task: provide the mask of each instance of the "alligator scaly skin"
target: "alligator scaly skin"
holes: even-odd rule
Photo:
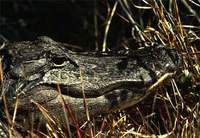
[[[104,113],[108,113],[120,109],[124,109],[137,103],[144,99],[148,94],[147,89],[162,76],[167,73],[171,73],[177,70],[179,66],[180,60],[179,56],[175,50],[166,48],[163,46],[148,47],[127,53],[121,54],[86,52],[72,52],[67,48],[68,44],[57,42],[48,37],[40,37],[34,41],[26,41],[7,44],[1,51],[2,62],[4,73],[4,78],[2,95],[6,97],[9,110],[12,111],[17,97],[18,99],[18,110],[16,118],[19,120],[26,117],[27,113],[32,113],[35,118],[36,119],[42,116],[41,113],[35,105],[30,101],[35,101],[47,109],[51,115],[55,116],[59,120],[64,121],[65,119],[60,98],[58,95],[58,84],[65,102],[65,103],[69,105],[76,117],[80,120],[86,120],[86,116],[83,101],[83,90],[86,98],[88,110],[91,116],[95,116]],[[73,121],[69,118],[70,122]]]

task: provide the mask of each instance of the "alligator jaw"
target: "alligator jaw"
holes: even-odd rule
[[[18,106],[18,110],[27,111],[31,109],[32,110],[34,109],[32,105],[32,101],[38,103],[44,107],[54,116],[59,117],[62,121],[64,116],[60,113],[63,112],[62,103],[63,102],[75,113],[77,118],[80,119],[86,118],[84,103],[84,99],[81,97],[75,97],[66,94],[66,88],[63,87],[58,85],[39,85],[34,87],[34,88],[30,90],[32,94],[28,95],[21,93],[18,97],[19,102]],[[90,115],[94,116],[95,115],[102,113],[107,113],[121,109],[123,109],[129,107],[139,102],[144,97],[145,93],[146,93],[145,88],[141,89],[131,88],[127,89],[121,88],[120,89],[116,89],[111,91],[106,92],[106,94],[101,96],[93,97],[86,96],[86,102]],[[60,90],[62,98],[63,96],[64,102],[62,99],[59,95],[58,87]],[[131,103],[131,105],[130,104],[126,103]]]

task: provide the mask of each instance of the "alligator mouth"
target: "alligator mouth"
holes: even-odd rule
[[[108,95],[115,94],[116,96],[115,90],[129,89],[130,90],[132,89],[143,90],[149,86],[149,84],[144,84],[144,82],[133,82],[129,83],[125,82],[121,82],[117,83],[103,87],[99,89],[85,89],[84,86],[82,88],[81,86],[77,88],[77,87],[68,86],[60,84],[41,84],[47,87],[49,87],[56,90],[61,92],[62,95],[71,96],[69,97],[78,98],[83,98],[83,93],[88,98],[96,98],[104,95]],[[117,93],[120,94],[122,93]]]
[[[90,102],[88,103],[96,105],[96,101],[100,100],[99,101],[107,103],[108,104],[112,106],[110,107],[121,106],[120,103],[122,102],[123,107],[129,106],[130,105],[125,102],[127,101],[131,101],[132,98],[132,103],[136,104],[135,103],[140,101],[141,97],[145,97],[146,93],[146,88],[148,87],[140,87],[138,88],[134,87],[125,89],[122,85],[121,87],[118,87],[105,91],[104,94],[98,94],[94,95],[88,94],[88,92],[85,93],[85,98]],[[80,90],[71,88],[71,90],[69,87],[57,84],[42,84],[44,85],[39,85],[33,88],[33,93],[34,91],[36,96],[39,91],[41,98],[40,96],[40,100],[36,100],[40,103],[44,103],[52,101],[57,101],[58,99],[59,91],[65,100],[72,104],[77,104],[77,102],[80,104],[82,104],[82,100],[79,99],[83,99],[83,92]],[[75,94],[71,92],[77,91],[76,94]],[[123,104],[127,104],[128,105],[123,105]],[[45,98],[48,97],[50,98]],[[76,102],[71,102],[74,101]]]
[[[81,86],[77,88],[66,86],[68,85],[56,84],[49,84],[43,83],[38,81],[37,83],[33,83],[31,82],[27,84],[24,84],[24,88],[17,92],[22,94],[18,97],[22,105],[27,105],[27,100],[30,101],[30,99],[37,102],[41,104],[44,104],[52,101],[53,102],[58,101],[59,90],[65,100],[70,101],[70,103],[76,104],[78,101],[82,101],[83,97],[83,91],[85,95],[85,98],[95,105],[97,100],[113,105],[113,108],[115,105],[119,105],[120,101],[127,101],[127,100],[135,97],[139,97],[144,96],[146,92],[145,91],[148,86],[143,83],[138,83],[140,82],[134,83],[128,83],[130,84],[124,83],[124,84],[120,82],[121,85],[109,85],[105,88],[94,90],[93,89],[89,90],[84,90],[84,86],[82,91]],[[74,101],[76,102],[71,102]]]
[[[18,98],[19,102],[18,103],[18,109],[21,110],[28,110],[31,106],[32,108],[33,101],[34,103],[38,103],[41,105],[45,107],[49,110],[59,110],[62,101],[61,100],[59,94],[59,90],[64,100],[63,102],[65,102],[70,105],[70,109],[71,107],[77,114],[84,113],[83,95],[82,91],[78,91],[79,95],[74,94],[71,94],[74,89],[70,89],[66,86],[55,84],[40,84],[38,85],[33,87],[28,91],[24,91],[24,94],[20,95]],[[100,95],[85,95],[85,97],[87,101],[87,105],[92,114],[95,114],[100,112],[102,113],[106,113],[111,111],[115,111],[119,109],[123,109],[135,104],[141,101],[142,97],[145,97],[146,93],[146,87],[140,88],[125,89],[122,87],[115,88],[113,89],[107,89],[104,94]],[[28,90],[28,88],[25,89]]]

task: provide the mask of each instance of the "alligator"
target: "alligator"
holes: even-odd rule
[[[114,111],[132,106],[146,98],[150,94],[149,87],[153,85],[160,78],[166,74],[173,73],[180,67],[180,57],[178,53],[175,49],[167,48],[161,45],[152,46],[141,48],[137,50],[133,50],[114,52],[74,52],[68,49],[68,44],[55,41],[48,37],[44,36],[32,41],[26,41],[10,43],[6,44],[0,51],[3,76],[1,85],[2,89],[1,94],[1,107],[4,103],[2,97],[5,97],[8,111],[12,112],[16,106],[16,101],[18,99],[16,120],[27,118],[29,112],[33,115],[35,120],[43,116],[37,105],[40,105],[46,109],[50,115],[64,123],[66,119],[66,111],[68,116],[70,124],[74,124],[68,112],[70,110],[63,110],[63,102],[65,103],[64,106],[68,106],[71,111],[78,120],[87,120],[87,116],[85,111],[88,111],[89,115],[94,117],[101,114],[113,112]]]

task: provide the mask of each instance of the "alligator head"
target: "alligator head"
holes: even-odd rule
[[[18,99],[18,114],[24,114],[26,110],[35,114],[40,114],[36,106],[33,105],[32,101],[35,101],[47,109],[49,113],[55,116],[61,120],[64,120],[64,112],[62,106],[62,101],[59,94],[58,89],[59,88],[64,101],[72,110],[79,119],[85,118],[85,111],[83,101],[83,92],[87,103],[87,107],[90,114],[94,116],[98,114],[111,112],[116,109],[122,109],[133,105],[140,101],[148,94],[147,89],[151,85],[163,75],[167,73],[176,71],[179,65],[179,56],[175,50],[165,48],[162,46],[151,47],[142,49],[135,52],[130,52],[126,54],[109,54],[105,53],[97,54],[90,52],[86,53],[82,52],[73,52],[67,49],[67,44],[56,42],[47,37],[41,37],[36,40],[31,42],[27,41],[7,44],[1,51],[3,62],[4,76],[3,93],[6,97],[9,109],[13,109],[16,98]]]

